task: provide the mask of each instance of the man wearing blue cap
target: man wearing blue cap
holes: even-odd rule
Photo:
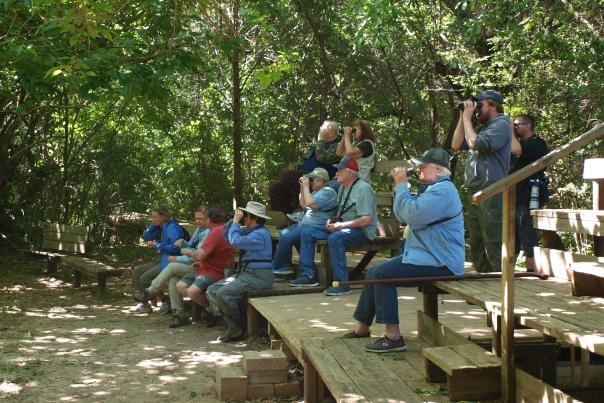
[[[465,168],[465,184],[469,191],[470,196],[506,176],[510,167],[512,132],[511,120],[503,114],[503,106],[504,100],[501,94],[494,90],[487,90],[469,100],[464,101],[462,110],[452,141],[452,148],[469,150]],[[502,216],[502,195],[500,194],[486,201],[476,205],[468,203],[466,220],[473,263],[476,270],[480,272],[492,272],[501,270]],[[475,113],[479,124],[474,128],[472,118]]]

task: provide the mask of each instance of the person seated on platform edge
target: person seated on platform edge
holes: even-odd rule
[[[346,247],[373,240],[376,236],[377,222],[377,211],[375,194],[369,183],[359,178],[359,167],[356,160],[345,156],[339,163],[334,165],[337,169],[336,178],[341,185],[338,190],[337,205],[334,215],[328,219],[324,227],[306,226],[301,226],[300,257],[300,270],[301,274],[297,279],[287,282],[292,286],[298,287],[309,286],[319,286],[314,262],[316,240],[327,240],[331,267],[335,279],[342,281],[348,281],[348,270],[346,262]],[[348,285],[340,287],[329,287],[323,292],[327,295],[341,295],[352,292]]]
[[[226,333],[218,337],[218,341],[225,342],[240,340],[245,338],[245,325],[241,303],[247,292],[255,290],[263,290],[272,288],[273,283],[272,260],[272,243],[270,233],[264,226],[267,220],[271,219],[266,213],[266,207],[262,204],[251,201],[243,208],[237,209],[234,214],[233,221],[225,225],[223,235],[233,247],[240,250],[239,262],[235,274],[208,287],[207,294],[213,314],[222,315],[227,327]],[[239,226],[242,220],[245,228]]]
[[[448,153],[440,148],[431,148],[419,158],[412,160],[418,167],[421,186],[417,195],[413,196],[409,191],[406,169],[401,167],[394,168],[391,173],[395,186],[395,192],[393,209],[398,221],[406,222],[410,230],[406,240],[403,255],[394,257],[371,268],[366,275],[366,280],[383,279],[395,279],[407,277],[440,276],[463,275],[465,258],[464,239],[464,224],[462,206],[457,189],[450,178]],[[386,325],[386,332],[383,337],[365,347],[367,351],[379,353],[393,351],[401,351],[406,349],[405,341],[400,334],[396,285],[387,285],[364,285],[353,316],[358,323],[356,330],[342,336],[346,338],[356,338],[369,337],[373,320]]]
[[[170,306],[172,311],[178,310],[182,310],[182,298],[176,298],[176,284],[180,278],[189,273],[194,273],[192,264],[196,261],[197,256],[210,230],[207,227],[206,207],[200,205],[195,212],[195,220],[197,227],[193,235],[189,241],[182,239],[177,240],[174,244],[180,248],[181,255],[177,256],[168,256],[169,264],[153,280],[150,286],[145,289],[134,294],[134,298],[141,303],[149,300],[168,287],[170,299]]]
[[[154,249],[160,254],[159,263],[158,260],[135,267],[132,272],[132,287],[137,291],[142,291],[151,285],[152,280],[169,264],[168,256],[177,256],[180,252],[180,248],[174,244],[176,241],[185,237],[185,232],[178,222],[172,219],[170,211],[167,207],[161,206],[152,210],[151,214],[152,222],[143,233],[143,238],[147,243],[147,247]],[[151,313],[152,309],[148,300],[144,300],[137,306],[130,310],[131,313]],[[170,312],[169,300],[165,298],[160,309],[161,314]]]
[[[324,121],[320,128],[317,142],[310,146],[306,154],[295,170],[287,170],[282,173],[278,182],[273,183],[268,190],[270,201],[270,209],[278,211],[282,211],[285,213],[290,213],[297,209],[299,205],[299,186],[298,181],[301,176],[312,171],[317,167],[322,167],[328,172],[330,180],[334,176],[335,170],[332,165],[341,159],[336,152],[340,139],[338,136],[338,123],[331,121]]]
[[[343,141],[338,144],[337,152],[340,157],[347,156],[352,159],[356,159],[359,166],[359,178],[371,183],[371,171],[374,167],[375,163],[375,135],[371,127],[367,121],[357,119],[352,122],[352,127],[344,127]]]
[[[329,217],[335,210],[337,199],[337,195],[336,191],[327,185],[329,178],[327,171],[321,167],[317,167],[310,173],[306,174],[300,178],[300,204],[304,210],[299,222],[280,231],[279,239],[273,260],[273,273],[276,275],[285,275],[290,274],[294,271],[291,266],[292,256],[292,246],[300,244],[301,232],[301,226],[314,226],[320,229],[324,228],[326,222]]]
[[[194,271],[184,274],[176,284],[174,289],[170,288],[170,297],[176,303],[170,327],[175,328],[190,323],[188,313],[184,311],[183,297],[188,297],[203,308],[202,312],[206,313],[205,317],[207,327],[212,327],[220,320],[211,313],[207,294],[209,286],[225,278],[225,270],[232,270],[235,266],[233,248],[222,235],[227,215],[220,207],[214,206],[207,209],[207,225],[210,231],[199,252],[193,256],[198,260],[193,266]]]

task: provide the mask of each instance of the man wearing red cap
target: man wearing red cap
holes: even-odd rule
[[[348,272],[345,253],[347,247],[369,241],[375,238],[377,226],[377,209],[375,195],[370,184],[359,178],[359,167],[357,161],[346,156],[339,163],[333,165],[337,169],[336,176],[337,180],[341,185],[338,191],[337,206],[333,216],[327,222],[325,228],[307,226],[301,230],[300,253],[300,266],[301,276],[288,282],[292,287],[319,286],[316,275],[316,268],[314,264],[315,244],[317,240],[327,240],[331,266],[335,279],[342,281],[348,281]],[[326,288],[325,295],[339,295],[348,294],[352,291],[349,286]]]

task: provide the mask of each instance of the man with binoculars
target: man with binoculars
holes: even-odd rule
[[[465,101],[456,108],[462,110],[451,144],[452,148],[469,150],[465,168],[465,184],[469,192],[469,198],[478,191],[505,177],[509,173],[511,152],[512,130],[510,119],[502,113],[504,100],[500,93],[494,90],[487,90],[469,100]],[[501,271],[502,213],[502,194],[476,205],[467,202],[467,214],[466,221],[473,264],[476,271],[483,272]],[[472,118],[475,114],[479,124],[474,128]]]

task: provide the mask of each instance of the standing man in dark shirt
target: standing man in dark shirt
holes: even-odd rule
[[[535,183],[538,179],[542,186],[546,186],[545,182],[545,170],[543,170],[518,183],[516,189],[516,253],[517,255],[521,247],[525,254],[527,271],[535,271],[535,264],[533,248],[538,245],[539,238],[537,233],[533,226],[529,208],[531,188],[533,185],[540,186]],[[544,140],[535,135],[534,131],[535,121],[534,117],[530,114],[524,113],[514,119],[513,128],[514,135],[512,139],[512,155],[514,156],[510,173],[516,172],[549,153],[549,150]],[[543,201],[539,201],[539,208],[542,205]]]

